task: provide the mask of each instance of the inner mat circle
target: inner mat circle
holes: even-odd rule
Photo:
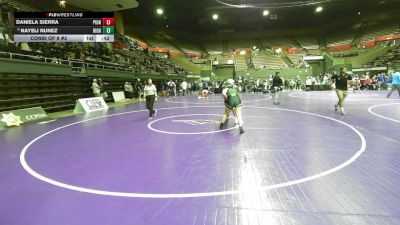
[[[223,99],[222,95],[218,94],[216,95],[210,95],[206,98],[204,98],[196,96],[180,96],[176,97],[168,98],[165,99],[166,102],[179,104],[196,105],[208,105],[221,104],[223,103]],[[242,103],[247,103],[261,101],[267,100],[273,98],[269,95],[259,94],[240,94],[240,97],[242,101]]]

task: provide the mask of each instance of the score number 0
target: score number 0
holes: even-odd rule
[[[104,26],[114,26],[115,21],[114,18],[104,18],[102,19],[103,25]]]

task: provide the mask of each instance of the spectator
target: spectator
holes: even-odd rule
[[[139,101],[142,101],[143,91],[143,86],[140,81],[140,79],[137,79],[136,86],[135,90],[136,89]]]
[[[400,96],[400,72],[398,72],[398,69],[397,71],[392,73],[392,78],[391,89],[388,94],[387,97],[387,98],[391,98],[390,97],[395,90],[397,90],[399,94],[399,98]]]
[[[109,83],[105,82],[100,78],[99,79],[99,84],[100,88],[101,96],[106,99],[107,97],[108,99],[108,93],[107,95],[106,87],[108,84]]]
[[[279,75],[279,72],[276,72],[275,76],[273,77],[272,86],[274,94],[274,104],[276,105],[280,104],[280,92],[283,85],[283,83],[282,79]]]
[[[188,84],[184,79],[180,85],[181,89],[182,87],[183,96],[187,95],[187,92]]]
[[[100,86],[98,84],[96,79],[93,79],[92,86],[91,85],[92,92],[94,97],[100,97],[101,95]]]
[[[130,82],[125,82],[124,87],[124,91],[126,98],[128,98],[132,99],[133,97],[133,88]]]
[[[176,86],[175,81],[174,83],[171,79],[168,83],[169,92],[169,96],[176,96]]]
[[[192,95],[192,86],[191,82],[188,82],[187,88],[188,92],[188,94]]]

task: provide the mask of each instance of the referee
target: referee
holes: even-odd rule
[[[351,75],[348,74],[346,68],[341,68],[340,70],[340,74],[331,76],[331,85],[335,84],[336,93],[338,97],[338,102],[335,106],[335,111],[337,111],[339,106],[342,115],[345,115],[344,106],[344,101],[348,94],[348,87],[349,83],[352,79]]]
[[[146,86],[145,84],[144,91],[144,96],[146,100],[146,107],[149,111],[149,119],[150,119],[154,116],[156,112],[153,108],[154,107],[154,103],[157,99],[157,90],[151,79],[148,79],[148,82]]]

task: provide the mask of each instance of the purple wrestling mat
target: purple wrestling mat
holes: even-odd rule
[[[350,94],[346,102],[346,117],[332,110],[336,100],[334,92],[294,92],[281,94],[281,105],[274,106],[269,95],[242,95],[245,134],[240,135],[232,114],[227,126],[219,131],[219,121],[224,110],[221,96],[211,96],[207,99],[199,99],[195,96],[160,98],[156,103],[157,115],[152,120],[148,120],[144,102],[109,109],[108,111],[67,117],[52,122],[9,129],[0,133],[0,225],[193,225],[197,224],[256,225],[331,225],[365,225],[400,224],[400,150],[400,100],[395,95],[389,100],[385,99],[386,92],[366,92],[362,94]]]

